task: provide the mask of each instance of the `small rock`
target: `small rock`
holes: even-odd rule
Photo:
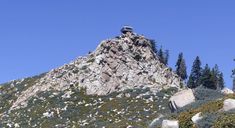
[[[126,92],[125,97],[130,98],[131,96],[128,92],[127,94]]]
[[[162,118],[165,116],[161,115],[159,117],[155,119],[150,123],[149,128],[154,128],[160,125],[161,125],[162,121]]]
[[[15,128],[19,128],[21,126],[17,123],[15,123],[14,126]]]
[[[179,128],[179,121],[175,120],[163,120],[162,123],[162,128]]]
[[[201,116],[202,113],[200,113],[202,112],[198,113],[191,118],[191,119],[195,125],[196,124],[197,124],[199,120],[200,120],[204,117]]]
[[[49,117],[47,118],[53,117],[54,113],[55,112],[47,112],[43,113],[44,118],[45,117]]]
[[[64,95],[62,95],[62,98],[67,99],[71,98],[71,95],[74,93],[71,91],[67,91],[67,93],[66,91]]]
[[[11,128],[12,126],[12,124],[8,123],[7,122],[7,126]]]
[[[128,126],[126,127],[128,128],[134,128],[134,127],[130,125]]]
[[[100,64],[100,63],[103,59],[103,55],[100,55],[95,58],[95,62],[98,64]]]

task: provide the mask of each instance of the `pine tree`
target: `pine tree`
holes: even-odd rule
[[[155,54],[157,55],[158,51],[157,50],[157,44],[155,40],[150,40],[151,46],[152,49]]]
[[[164,65],[168,65],[169,55],[169,50],[165,50],[164,52],[162,46],[159,50],[158,55],[160,62],[164,64]]]
[[[183,57],[183,53],[180,53],[178,57],[178,59],[176,65],[176,72],[178,76],[181,76],[179,77],[183,80],[186,80],[188,76],[187,75],[187,70],[185,61]]]
[[[224,82],[223,73],[219,71],[219,69],[218,65],[215,65],[212,69],[212,71],[208,65],[207,63],[205,67],[202,71],[202,75],[200,79],[200,81],[201,85],[207,88],[214,89],[220,89],[220,90],[224,88],[225,84],[224,86]]]
[[[235,91],[235,69],[233,69],[232,72],[233,84],[233,91]],[[234,60],[235,62],[235,59]]]
[[[212,78],[214,85],[215,86],[217,87],[215,88],[219,88],[219,82],[218,84],[219,79],[219,75],[220,73],[218,67],[218,65],[216,65],[212,68],[211,72]]]
[[[235,93],[235,78],[233,78],[233,90]]]
[[[161,47],[158,53],[158,56],[161,63],[165,64],[164,61],[165,63],[164,53],[162,47]]]
[[[200,81],[202,85],[203,86],[207,88],[213,89],[217,89],[215,78],[216,79],[215,77],[217,76],[213,75],[213,74],[211,70],[208,65],[207,63],[204,69],[203,68],[202,75]]]
[[[190,88],[195,88],[199,86],[200,86],[200,80],[202,72],[201,63],[200,58],[197,56],[193,64],[190,76],[189,75],[188,86]]]
[[[195,83],[195,78],[191,75],[190,75],[188,80],[187,85],[189,88],[196,88],[197,87]]]
[[[164,64],[167,65],[168,65],[169,57],[169,50],[165,50],[164,55]]]
[[[217,64],[216,64],[212,70],[211,73],[212,71],[212,78],[215,85],[217,89],[223,89],[225,85],[224,84],[224,80],[222,71],[221,73]]]
[[[224,78],[223,73],[220,73],[219,76],[218,85],[219,83],[219,89],[223,89],[225,86]]]

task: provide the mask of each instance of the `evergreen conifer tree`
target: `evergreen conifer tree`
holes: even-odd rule
[[[208,64],[207,63],[204,69],[203,68],[202,75],[200,81],[200,82],[202,85],[203,86],[207,88],[213,89],[217,89],[216,83],[215,80],[216,78],[215,77],[217,76],[213,75],[213,74],[211,70],[212,69],[210,69]]]
[[[233,69],[232,72],[233,84],[233,91],[235,91],[235,69]],[[235,59],[234,60],[235,62]]]
[[[158,53],[157,48],[157,44],[155,40],[150,40],[151,46],[153,51],[157,56]]]
[[[189,88],[195,88],[199,86],[200,86],[201,82],[200,84],[201,73],[202,74],[201,62],[199,57],[197,56],[194,62],[193,63],[193,64],[190,76],[189,77],[188,83],[187,83]]]
[[[223,89],[224,87],[224,81],[223,74],[224,73],[220,72],[218,65],[216,64],[212,70],[211,73],[212,71],[212,78],[215,85],[217,89]]]
[[[235,93],[235,78],[233,78],[233,90]]]
[[[165,64],[164,61],[165,63],[164,53],[162,47],[159,49],[158,56],[161,63]]]
[[[157,53],[158,56],[161,63],[165,64],[163,65],[168,65],[169,55],[169,50],[165,50],[164,52],[162,46]]]
[[[187,75],[187,70],[185,61],[183,57],[183,53],[180,53],[178,57],[178,59],[176,65],[176,72],[178,76],[181,76],[179,77],[183,80],[186,80],[188,76]]]
[[[164,64],[167,65],[168,65],[169,57],[169,50],[165,50],[164,57]]]
[[[218,85],[219,83],[219,89],[223,89],[225,86],[224,78],[223,73],[220,73],[219,76]]]

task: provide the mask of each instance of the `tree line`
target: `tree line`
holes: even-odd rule
[[[201,86],[212,89],[223,89],[225,86],[223,75],[223,74],[219,69],[218,65],[216,65],[212,68],[211,69],[207,63],[203,69],[201,66],[201,62],[199,57],[197,56],[193,64],[192,68],[191,73],[188,80],[187,85],[190,88],[195,88],[199,86]]]
[[[150,40],[150,44],[151,42],[153,52],[158,56],[159,61],[165,65],[168,65],[169,55],[169,50],[164,50],[161,45],[160,49],[157,49],[156,41],[154,40]]]
[[[159,58],[160,62],[161,62],[166,65],[168,65],[169,55],[169,50],[167,50],[163,51],[162,47],[161,47],[158,53]]]
[[[175,66],[176,68],[176,74],[186,83],[189,88],[197,88],[197,87],[201,86],[212,89],[223,89],[225,86],[224,78],[223,74],[219,69],[218,65],[217,64],[212,68],[211,69],[207,63],[205,66],[206,67],[202,67],[201,61],[199,57],[200,56],[197,56],[193,63],[190,75],[188,77],[187,73],[187,69],[186,62],[184,58],[183,53],[179,53],[179,55]],[[159,59],[160,62],[166,65],[168,65],[169,54],[169,50],[164,50],[162,49],[164,48],[160,47],[159,51],[156,46],[156,42],[153,40],[151,40],[151,42],[153,50],[156,54]],[[233,70],[234,86],[234,91],[235,89],[235,69]]]

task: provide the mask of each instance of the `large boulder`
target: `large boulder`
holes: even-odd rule
[[[235,93],[230,89],[225,87],[225,88],[222,89],[221,92],[222,93],[226,95]]]
[[[235,99],[227,99],[224,101],[223,110],[225,111],[229,111],[235,109]]]
[[[183,90],[177,93],[170,98],[170,105],[169,105],[172,111],[174,111],[178,109],[179,108],[181,108],[185,106],[194,102],[195,102],[195,97],[193,93],[192,89],[186,89],[188,90]]]
[[[175,120],[163,120],[162,124],[162,128],[179,128],[179,121]]]

